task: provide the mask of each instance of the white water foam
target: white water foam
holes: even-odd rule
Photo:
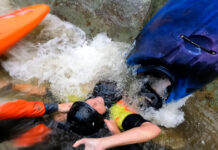
[[[163,107],[158,110],[156,110],[152,108],[151,107],[147,108],[147,104],[145,102],[144,97],[140,97],[138,94],[139,90],[140,90],[143,83],[149,82],[149,77],[150,79],[149,75],[147,78],[141,79],[133,79],[129,82],[131,82],[129,88],[126,93],[124,99],[126,99],[127,103],[130,105],[140,114],[147,120],[151,121],[156,124],[163,126],[167,128],[173,128],[177,126],[183,122],[184,120],[184,113],[181,109],[181,107],[185,105],[186,101],[189,97],[189,96],[186,97],[177,101],[174,101],[168,104],[164,104]]]
[[[184,113],[181,109],[181,107],[185,105],[186,101],[187,100],[189,96],[184,98],[176,102],[171,102],[171,103],[166,105],[166,104],[160,109],[157,111],[151,108],[145,111],[141,112],[143,115],[145,119],[150,120],[159,125],[164,126],[168,128],[173,128],[177,126],[183,122],[184,120]]]
[[[9,58],[7,61],[2,62],[3,67],[7,70],[14,79],[26,81],[34,78],[38,79],[40,83],[47,81],[51,84],[52,91],[61,98],[70,95],[82,95],[83,93],[81,86],[89,84],[91,82],[95,83],[102,79],[121,80],[122,74],[126,70],[125,59],[125,54],[128,50],[129,44],[113,41],[104,33],[99,34],[91,40],[86,39],[85,33],[79,28],[67,22],[62,21],[54,15],[48,15],[36,30],[40,30],[40,33],[35,32],[17,44],[13,49],[8,52]]]

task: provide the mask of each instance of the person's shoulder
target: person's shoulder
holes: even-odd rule
[[[140,115],[135,113],[136,114],[131,114],[125,117],[125,119],[123,121],[122,126],[124,130],[126,130],[137,127],[141,126],[143,123],[149,122],[149,121],[145,119]]]

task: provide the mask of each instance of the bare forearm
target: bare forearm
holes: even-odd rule
[[[101,142],[100,142],[105,149],[106,149],[119,146],[132,144],[145,142],[150,140],[157,136],[160,132],[160,128],[155,125],[147,122],[148,123],[143,123],[140,127],[134,128],[127,131],[123,132],[122,133],[107,137],[101,138]]]
[[[103,150],[114,147],[125,145],[133,144],[138,143],[145,142],[154,138],[160,133],[160,128],[157,126],[153,124],[148,122],[144,122],[140,127],[136,127],[124,132],[120,133],[121,134],[116,134],[112,136],[101,138],[94,139],[90,138],[86,138],[76,141],[73,146],[75,148],[83,144],[85,144],[86,149],[89,150]]]

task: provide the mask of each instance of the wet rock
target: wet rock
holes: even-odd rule
[[[7,141],[7,142],[0,143],[0,149],[3,150],[17,150],[17,148],[15,148],[12,144],[12,143]]]
[[[180,132],[177,131],[179,131],[179,127],[178,129],[176,128],[172,128],[174,129],[162,129],[162,131],[160,135],[156,138],[153,140],[156,144],[157,143],[162,146],[167,147],[170,149],[174,149],[174,150],[183,148],[185,145],[185,140]]]
[[[6,88],[8,85],[9,87],[10,82],[7,80],[0,80],[0,90]]]
[[[161,145],[156,143],[152,141],[148,141],[150,142],[143,143],[143,150],[172,150],[172,148],[165,146],[161,146]]]
[[[117,0],[58,0],[27,0],[29,1],[23,0],[10,0],[12,5],[18,5],[23,7],[29,5],[39,3],[43,3],[47,4],[51,6],[51,12],[59,17],[76,25],[83,29],[90,37],[94,37],[97,33],[104,32],[108,33],[109,37],[111,37],[115,40],[128,42],[132,42],[144,25],[144,21],[147,15],[151,1],[152,0],[121,0],[123,1]]]
[[[150,0],[125,0],[121,1],[117,0],[106,0],[102,1],[98,0],[73,0],[68,1],[64,0],[56,0],[53,6],[53,13],[62,18],[82,28],[86,33],[92,37],[96,35],[97,33],[102,32],[106,32],[111,37],[115,40],[121,41],[130,42],[136,37],[140,29],[144,26],[143,22],[146,17],[150,4]]]
[[[4,71],[2,67],[0,65],[0,91],[5,90],[6,90],[10,87],[11,83],[10,85],[11,79],[8,74],[8,73]],[[0,60],[2,59],[1,57]]]
[[[157,11],[163,7],[163,5],[169,0],[151,0],[151,2],[149,10],[147,14],[147,16],[144,21],[144,25],[145,24],[157,13],[155,12],[159,12]]]
[[[106,32],[111,37],[115,40],[132,43],[134,39],[138,34],[143,27],[150,19],[168,0],[121,0],[123,1],[117,0],[27,0],[9,0],[12,6],[17,6],[22,7],[34,4],[44,3],[50,5],[51,9],[51,12],[59,17],[76,25],[83,29],[90,37],[94,37],[98,33],[102,32]]]
[[[11,5],[16,6],[22,7],[34,4],[44,3],[50,5],[51,9],[51,12],[59,17],[76,25],[83,29],[89,37],[94,37],[98,33],[105,32],[111,37],[115,40],[132,43],[134,39],[138,34],[143,27],[150,19],[168,0],[121,0],[123,1],[117,0],[27,0],[29,1],[23,0],[10,0]]]
[[[217,140],[218,132],[218,121],[217,123],[218,117],[218,98],[217,94],[218,90],[218,80],[216,80],[211,83],[207,85],[204,89],[201,90],[196,92],[193,97],[189,99],[184,109],[186,115],[185,118],[186,120],[184,124],[182,129],[184,133],[184,137],[187,138],[186,147],[183,149],[216,149],[217,146],[218,148],[218,138]]]
[[[52,6],[52,4],[54,0],[7,0],[11,2],[10,3],[11,5],[17,7],[15,6],[22,7],[23,7],[35,4],[46,4]]]
[[[17,90],[24,93],[32,95],[32,94],[35,95],[44,96],[46,93],[46,88],[42,86],[37,86],[30,84],[13,84],[12,87],[14,90]]]

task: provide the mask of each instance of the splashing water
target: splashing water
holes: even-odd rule
[[[37,78],[40,83],[47,81],[51,84],[52,91],[61,98],[71,94],[82,95],[83,93],[80,86],[85,85],[93,81],[96,81],[107,78],[112,79],[117,79],[126,70],[125,59],[125,54],[128,50],[129,44],[112,41],[105,33],[98,34],[91,40],[86,39],[85,33],[79,28],[67,22],[62,21],[54,15],[48,15],[38,28],[40,30],[39,33],[34,32],[29,36],[17,44],[8,54],[10,56],[8,60],[2,63],[3,67],[8,71],[13,78],[25,81],[27,81],[33,78]]]
[[[182,99],[177,102],[173,102],[167,105],[164,105],[163,108],[162,108],[157,111],[151,108],[147,110],[142,112],[144,117],[148,120],[152,120],[157,124],[164,126],[168,128],[173,128],[177,126],[184,121],[184,113],[180,108],[185,105],[185,103],[188,98],[188,97]]]
[[[135,78],[131,79],[129,87],[127,94],[125,94],[124,98],[127,102],[130,105],[147,120],[149,120],[159,125],[163,126],[167,128],[173,128],[177,126],[183,122],[184,120],[184,113],[181,109],[182,106],[184,106],[187,100],[190,96],[188,96],[176,102],[172,102],[169,104],[164,104],[163,107],[158,110],[156,110],[152,108],[151,107],[147,108],[147,104],[144,103],[144,98],[140,99],[142,98],[137,94],[139,91],[144,82],[149,82],[149,77],[141,79],[137,79]],[[162,82],[160,79],[160,83]]]

